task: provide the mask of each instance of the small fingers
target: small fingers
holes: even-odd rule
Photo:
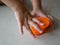
[[[39,27],[40,25],[43,26],[44,24],[42,23],[37,19],[36,18],[32,19],[32,23],[31,23],[34,26],[35,29],[37,29],[40,33],[43,33],[43,31],[40,29],[40,27]],[[32,23],[33,23],[33,24]]]
[[[27,29],[31,34],[32,35],[35,37],[36,37],[31,30],[28,23],[28,19],[25,19],[25,25]]]

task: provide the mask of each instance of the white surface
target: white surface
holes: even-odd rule
[[[13,11],[8,8],[9,7],[4,6],[0,6],[0,45],[60,45],[60,0],[42,0],[43,2],[43,6],[46,11],[49,11],[52,15],[58,19],[58,22],[56,26],[56,30],[55,28],[53,32],[48,34],[48,33],[43,35],[38,38],[34,39],[26,29],[24,27],[24,35],[21,35],[18,29],[18,26],[14,15]]]

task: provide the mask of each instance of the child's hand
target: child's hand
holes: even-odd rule
[[[28,22],[29,20],[32,21],[31,19],[34,17],[27,11],[26,10],[22,11],[18,11],[20,10],[16,11],[15,13],[17,20],[19,26],[19,30],[21,30],[22,35],[23,33],[23,26],[25,26],[30,33],[35,37],[35,36],[32,32],[29,26]]]

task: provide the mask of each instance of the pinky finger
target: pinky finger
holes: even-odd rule
[[[23,24],[22,23],[18,23],[19,29],[21,34],[25,33],[23,31]]]
[[[20,28],[21,34],[24,34],[23,30],[23,26],[22,23]]]

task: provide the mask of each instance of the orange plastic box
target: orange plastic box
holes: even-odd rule
[[[40,17],[35,17],[41,22],[45,24],[43,26],[38,24],[39,23],[35,22],[41,30],[43,32],[41,33],[36,29],[34,29],[36,28],[31,25],[31,27],[30,25],[31,30],[33,33],[33,34],[37,36],[43,34],[45,30],[46,33],[46,29],[53,24],[51,22],[48,18]]]

